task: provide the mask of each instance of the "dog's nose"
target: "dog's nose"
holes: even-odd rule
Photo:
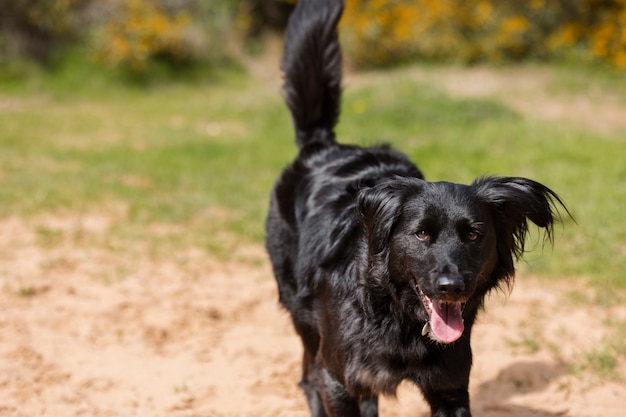
[[[437,279],[436,283],[437,287],[437,291],[443,296],[448,297],[456,297],[461,295],[465,289],[465,285],[464,281],[462,277],[446,275],[442,275]]]

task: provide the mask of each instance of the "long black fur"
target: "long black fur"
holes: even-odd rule
[[[407,379],[419,386],[436,417],[470,417],[468,386],[472,357],[470,345],[470,331],[487,292],[509,282],[514,276],[514,261],[522,256],[529,221],[544,229],[550,240],[558,206],[564,204],[552,190],[530,179],[511,177],[481,177],[470,185],[425,182],[419,170],[405,155],[386,146],[364,148],[336,143],[334,129],[339,117],[342,73],[337,27],[344,6],[341,0],[299,0],[288,26],[283,64],[285,101],[292,115],[299,153],[295,161],[282,172],[273,189],[267,223],[267,246],[279,290],[280,303],[288,310],[304,346],[301,384],[313,417],[378,416],[378,394],[393,394],[400,382]],[[429,302],[462,312],[463,330],[444,341],[430,326],[434,321]]]

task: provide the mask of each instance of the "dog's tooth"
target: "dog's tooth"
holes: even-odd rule
[[[423,336],[427,335],[430,331],[430,327],[429,322],[426,322],[422,329],[421,334]]]

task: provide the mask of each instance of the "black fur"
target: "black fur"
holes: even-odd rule
[[[304,346],[302,385],[313,417],[378,416],[377,395],[394,393],[400,381],[410,380],[420,387],[435,417],[470,417],[468,387],[471,364],[470,332],[486,293],[509,282],[514,274],[514,261],[522,255],[529,221],[546,230],[546,236],[551,240],[557,205],[564,205],[555,193],[539,183],[525,178],[482,177],[470,185],[425,182],[419,169],[403,154],[385,146],[366,148],[337,144],[334,131],[340,108],[341,54],[335,29],[344,7],[340,0],[299,0],[288,27],[283,68],[285,75],[285,98],[293,118],[299,155],[275,183],[267,221],[267,245],[279,289],[280,301],[289,312]]]

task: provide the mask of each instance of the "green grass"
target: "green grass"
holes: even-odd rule
[[[446,180],[466,183],[482,173],[505,175],[526,176],[546,184],[562,196],[575,219],[576,224],[564,213],[562,225],[556,227],[554,248],[542,245],[536,237],[529,242],[528,247],[536,249],[526,257],[530,262],[520,265],[532,273],[560,276],[588,276],[602,286],[609,284],[626,286],[626,278],[621,272],[626,266],[626,163],[626,146],[622,132],[600,134],[568,124],[542,122],[521,116],[499,103],[484,100],[454,99],[428,87],[394,77],[394,83],[369,86],[348,95],[343,116],[344,123],[340,129],[340,137],[356,138],[362,144],[380,140],[392,142],[410,154],[423,170],[429,180]]]
[[[112,231],[120,241],[146,241],[165,252],[177,245],[198,245],[219,256],[228,256],[234,242],[260,243],[263,239],[263,222],[272,181],[295,154],[291,124],[277,88],[238,72],[191,84],[177,83],[127,88],[105,81],[80,87],[76,81],[40,79],[35,83],[0,86],[0,211],[0,215],[29,217],[45,213],[81,213],[122,204],[127,209]],[[346,91],[338,138],[344,142],[367,144],[389,142],[410,154],[430,180],[447,180],[468,183],[481,173],[526,176],[547,184],[561,195],[578,223],[564,217],[564,224],[556,228],[554,249],[531,241],[529,247],[534,249],[520,268],[531,273],[558,277],[581,276],[590,278],[599,287],[626,288],[626,145],[623,132],[599,133],[566,123],[542,122],[519,114],[497,101],[453,98],[429,86],[417,84],[402,70]],[[576,89],[583,77],[575,70],[559,70],[570,75],[568,81],[553,87],[560,92]],[[180,231],[166,236],[153,236],[150,224],[177,224]],[[40,239],[52,245],[58,237],[54,230],[39,230]],[[599,85],[608,85],[602,74],[593,74]]]
[[[602,381],[611,380],[624,383],[626,376],[620,373],[620,361],[626,356],[626,346],[624,337],[626,336],[626,322],[622,320],[618,320],[607,323],[609,334],[596,346],[592,349],[582,352],[568,363],[570,373],[577,375],[583,374],[596,376]]]

